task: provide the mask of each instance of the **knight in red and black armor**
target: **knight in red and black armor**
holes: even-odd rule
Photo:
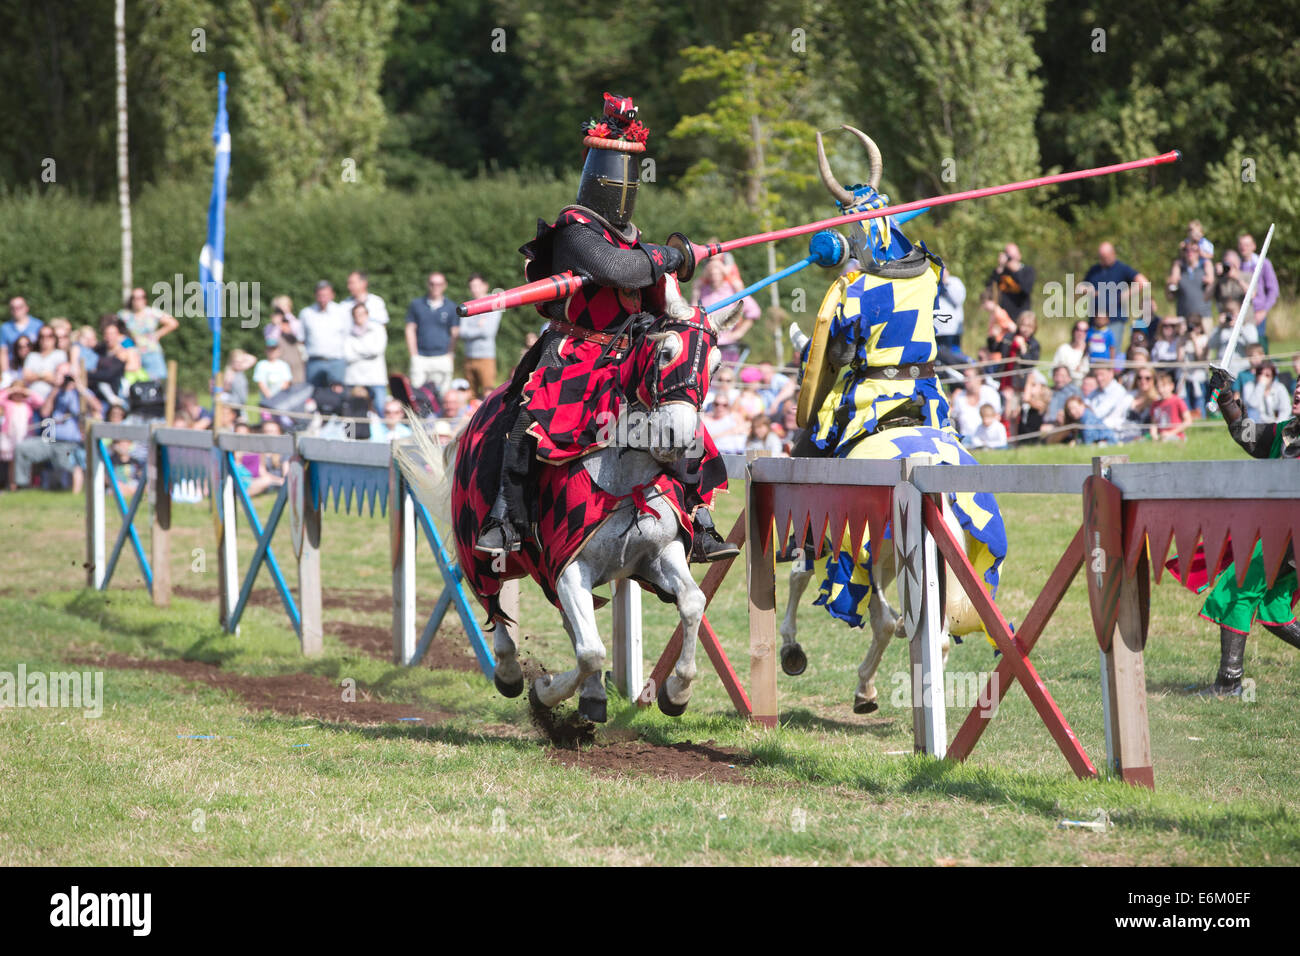
[[[537,237],[522,247],[527,280],[536,281],[567,270],[591,280],[570,297],[537,306],[549,324],[516,369],[508,392],[514,416],[504,451],[500,489],[475,548],[491,555],[518,550],[530,527],[528,498],[537,464],[562,464],[599,446],[601,425],[616,418],[622,399],[617,365],[663,307],[661,279],[686,264],[681,248],[644,242],[631,220],[639,184],[638,154],[645,153],[648,130],[638,121],[632,99],[605,93],[603,116],[584,125],[586,153],[575,204],[564,208],[553,224],[539,219]],[[695,507],[692,559],[709,561],[735,556],[739,551],[716,532],[707,507]],[[692,470],[698,475],[700,461],[687,459],[679,470],[689,484]]]

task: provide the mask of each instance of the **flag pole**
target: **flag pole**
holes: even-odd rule
[[[224,249],[226,192],[231,150],[226,102],[227,88],[225,73],[221,71],[218,78],[218,107],[213,129],[214,157],[213,185],[209,207],[207,238],[199,258],[199,275],[203,293],[205,312],[212,333],[211,390],[214,401],[219,388],[222,316],[224,305]]]

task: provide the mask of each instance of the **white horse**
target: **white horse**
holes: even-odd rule
[[[886,592],[896,579],[895,551],[892,538],[880,541],[879,554],[871,554],[872,586],[868,609],[868,618],[872,633],[871,643],[858,669],[858,681],[853,700],[853,711],[858,714],[870,714],[879,708],[875,677],[889,641],[895,637],[906,637],[903,618],[889,605]],[[779,629],[782,639],[780,658],[783,671],[792,677],[802,674],[807,666],[807,657],[798,641],[797,612],[798,606],[815,572],[812,556],[803,554],[810,542],[804,542],[805,548],[798,551],[790,572],[788,603]],[[939,587],[944,606],[941,646],[945,665],[950,648],[950,635],[960,636],[978,631],[981,626],[975,607],[961,588],[946,586],[947,564]],[[952,506],[952,494],[943,497],[943,518],[957,541],[962,541],[965,533]],[[795,324],[789,332],[797,353],[801,353],[808,340]],[[835,355],[839,343],[831,342],[827,352],[842,365],[848,358]],[[860,447],[865,453],[869,445],[864,442]],[[872,457],[867,453],[850,457]],[[833,542],[829,552],[836,550]]]
[[[595,618],[593,591],[605,583],[635,578],[674,598],[683,628],[682,648],[674,668],[656,694],[659,708],[673,717],[685,712],[697,673],[695,658],[698,630],[707,601],[691,574],[680,515],[665,495],[648,495],[645,501],[653,515],[637,507],[632,493],[650,487],[669,465],[677,463],[696,442],[700,405],[709,377],[721,361],[715,335],[739,319],[740,303],[723,316],[703,316],[685,302],[673,276],[668,276],[665,312],[623,361],[634,363],[633,378],[650,382],[651,408],[632,398],[636,387],[627,388],[630,413],[641,416],[643,440],[607,445],[580,459],[592,482],[608,494],[623,499],[557,576],[555,589],[563,623],[573,645],[577,666],[559,674],[546,674],[534,681],[529,695],[532,706],[550,709],[579,692],[579,715],[597,723],[606,720],[606,695],[603,677],[606,653]],[[450,497],[447,472],[453,468],[466,433],[476,425],[473,419],[451,445],[440,450],[420,427],[414,428],[416,448],[431,470],[399,446],[396,457],[417,498],[431,510],[436,507],[450,526]],[[511,698],[523,692],[523,676],[516,644],[500,621],[494,627],[495,686]],[[700,387],[697,400],[684,400],[659,380],[670,369],[680,377],[684,357]],[[472,554],[477,525],[467,534],[457,533],[457,548],[463,563]]]
[[[853,700],[853,713],[868,714],[877,710],[879,705],[875,677],[889,641],[895,637],[906,638],[904,619],[892,608],[885,595],[896,579],[895,551],[891,539],[885,539],[880,544],[880,555],[872,555],[872,575],[875,583],[868,606],[872,640],[858,670],[858,681]],[[795,560],[790,573],[788,602],[779,629],[782,640],[780,660],[783,671],[792,677],[802,674],[807,666],[807,656],[798,641],[797,610],[817,567],[808,557]],[[943,629],[940,643],[945,666],[950,648],[950,635],[954,628],[969,634],[973,620],[978,627],[977,612],[961,588],[940,586],[944,599]],[[958,540],[962,540],[963,530],[946,499],[943,510],[946,523]]]

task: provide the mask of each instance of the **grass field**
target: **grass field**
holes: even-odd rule
[[[325,517],[326,653],[306,661],[265,576],[238,636],[225,636],[216,624],[216,567],[207,505],[175,506],[172,576],[178,595],[168,609],[153,608],[128,552],[106,594],[84,591],[84,521],[80,497],[28,491],[0,496],[0,527],[6,558],[0,577],[0,671],[104,670],[104,715],[54,708],[0,708],[0,864],[252,864],[587,863],[610,864],[1295,864],[1300,861],[1299,703],[1300,654],[1258,629],[1251,637],[1245,669],[1255,684],[1254,701],[1203,700],[1185,691],[1214,677],[1218,633],[1197,616],[1200,600],[1167,579],[1153,590],[1151,637],[1146,656],[1156,793],[1109,781],[1077,782],[1019,690],[1013,688],[969,763],[957,766],[911,755],[911,714],[889,700],[906,667],[906,648],[896,641],[880,670],[881,712],[858,718],[848,709],[866,639],[807,606],[801,638],[811,662],[804,677],[781,678],[782,726],[765,732],[737,719],[706,661],[688,714],[677,720],[617,700],[594,748],[574,753],[545,748],[521,701],[504,700],[472,666],[462,633],[450,628],[438,636],[440,666],[402,669],[387,663],[388,536],[384,518],[338,514]],[[1082,582],[1077,580],[1032,657],[1094,762],[1104,759],[1097,654]],[[1022,617],[1080,520],[1078,497],[1002,496],[1012,547],[998,603],[1013,622]],[[573,666],[558,617],[530,583],[523,595],[524,653],[555,669]],[[737,567],[709,614],[742,678],[748,671],[743,569]],[[1206,430],[1178,448],[1145,443],[1123,449],[1136,460],[1237,457],[1221,430]],[[671,607],[645,601],[647,661],[656,657],[675,623]],[[984,673],[996,663],[982,638],[954,648],[950,671]],[[1084,448],[985,454],[985,461],[1088,461]],[[311,686],[339,695],[331,708],[309,700],[294,714],[276,689]],[[383,722],[350,720],[339,688],[349,679],[356,682],[358,707],[386,708]],[[1088,819],[1101,808],[1115,825],[1106,833],[1058,828],[1061,819]],[[438,592],[431,560],[420,569],[426,611]],[[719,510],[718,523],[729,528],[742,502],[734,493]],[[293,563],[285,532],[276,546],[292,585]]]

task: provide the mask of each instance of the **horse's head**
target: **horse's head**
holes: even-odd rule
[[[848,131],[860,141],[867,153],[870,165],[869,182],[846,187],[837,180],[828,162],[820,131],[816,135],[818,169],[823,183],[834,199],[839,210],[847,214],[882,208],[889,205],[889,197],[878,192],[883,165],[880,149],[867,134],[851,126],[843,125],[842,129]],[[895,216],[855,222],[849,225],[851,255],[864,265],[873,261],[879,263],[901,259],[911,251],[912,243],[898,226],[925,211],[921,210]]]
[[[718,333],[734,324],[740,316],[743,304],[737,303],[723,314],[710,315],[685,303],[674,278],[670,275],[666,284],[664,312],[638,342],[630,365],[633,370],[628,392],[635,401],[631,429],[641,428],[631,444],[641,447],[662,463],[676,462],[693,447],[699,422],[699,412],[710,386],[710,378],[722,360],[717,344]]]

